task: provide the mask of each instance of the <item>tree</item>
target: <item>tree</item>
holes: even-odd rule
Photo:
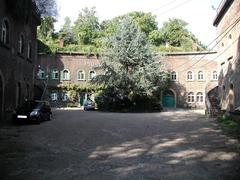
[[[42,17],[49,16],[56,18],[58,13],[57,12],[57,5],[55,0],[35,0],[37,6],[40,12]]]
[[[166,44],[167,43],[171,46],[176,47],[180,47],[184,50],[186,51],[190,51],[193,50],[193,44],[196,44],[199,50],[200,49],[206,49],[206,47],[200,43],[200,42],[192,33],[188,31],[186,27],[188,24],[184,21],[183,20],[174,18],[175,19],[171,19],[163,24],[163,26],[160,30],[160,34],[159,38],[162,42]]]
[[[64,39],[64,43],[66,44],[70,44],[75,43],[74,40],[74,36],[72,31],[71,22],[71,21],[69,17],[65,17],[64,21],[65,21],[63,26],[59,32],[59,37],[60,39]]]
[[[99,25],[98,18],[97,18],[95,9],[94,7],[90,9],[88,8],[84,8],[79,14],[78,18],[75,22],[75,24],[73,28],[73,33],[79,44],[94,44],[94,42],[98,34],[99,29]]]
[[[104,75],[100,75],[96,77],[95,83],[104,84],[106,87],[106,93],[103,95],[101,100],[107,103],[112,102],[114,107],[119,108],[124,108],[132,106],[144,105],[145,102],[153,96],[154,92],[158,91],[160,87],[159,81],[161,74],[161,63],[157,62],[155,56],[150,49],[150,44],[147,39],[145,34],[141,31],[139,27],[135,22],[130,16],[125,16],[122,20],[116,31],[116,33],[109,37],[107,41],[107,51],[103,58],[102,65],[103,70],[105,73]],[[139,100],[143,100],[140,102]]]
[[[51,39],[53,35],[54,31],[54,23],[55,21],[53,17],[47,16],[42,18],[41,19],[41,24],[38,28],[37,34],[39,39],[44,40]]]

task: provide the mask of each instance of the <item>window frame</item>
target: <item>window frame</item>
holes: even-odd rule
[[[46,73],[44,69],[39,69],[37,75],[37,76],[39,80],[43,80],[46,79]],[[41,73],[41,77],[40,75]]]
[[[22,33],[19,35],[18,42],[18,53],[19,55],[23,55],[24,53],[24,35]]]
[[[57,101],[58,99],[58,93],[54,92],[52,92],[51,95],[51,101]]]
[[[54,80],[59,80],[59,70],[55,69],[52,69],[51,74],[51,79]],[[57,77],[56,79],[56,75],[57,73]]]
[[[203,103],[204,101],[204,97],[203,92],[197,92],[196,97],[196,102],[199,103]]]
[[[187,81],[194,81],[194,75],[193,71],[187,71],[187,76],[186,74],[187,78]],[[191,73],[191,79],[188,77],[190,76],[189,73]]]
[[[77,80],[80,81],[85,81],[86,79],[85,75],[85,71],[83,70],[78,70],[77,73]],[[83,77],[84,78],[81,77],[82,75]],[[81,73],[80,74],[80,72],[81,72]]]
[[[172,71],[171,74],[171,81],[177,81],[177,72],[176,71]],[[173,77],[174,77],[174,78],[173,79]]]
[[[189,92],[187,95],[187,102],[190,103],[195,103],[194,92]]]
[[[71,80],[70,75],[70,71],[68,69],[64,69],[62,72],[62,80],[65,81],[70,81]],[[65,77],[65,73],[63,72],[66,72],[67,70],[68,77]]]
[[[8,46],[10,43],[10,24],[8,19],[7,18],[3,18],[1,25],[1,37],[0,41],[3,45]]]
[[[92,70],[90,70],[89,73],[89,80],[91,80],[96,77],[96,71]],[[91,77],[91,72],[94,72],[94,77]]]
[[[198,75],[197,79],[199,80],[197,81],[204,81],[205,80],[204,71],[203,70],[199,70],[197,75]]]
[[[215,70],[213,71],[212,72],[212,80],[217,81],[218,79],[218,74],[216,70]]]

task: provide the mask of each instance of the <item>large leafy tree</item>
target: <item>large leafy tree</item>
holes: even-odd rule
[[[150,44],[147,39],[145,34],[141,31],[139,27],[135,22],[130,16],[125,16],[120,22],[115,34],[109,37],[107,41],[107,51],[104,56],[102,62],[102,67],[105,73],[104,75],[100,75],[96,78],[95,82],[103,84],[107,87],[108,93],[104,95],[106,102],[121,102],[127,106],[134,104],[138,104],[138,100],[144,97],[145,98],[152,96],[154,92],[158,90],[160,86],[159,81],[161,74],[161,64],[155,60],[155,56],[150,49]]]
[[[84,8],[79,14],[78,18],[75,22],[74,26],[73,27],[73,31],[74,35],[77,40],[79,44],[84,44],[86,45],[95,43],[95,40],[98,35],[99,30],[99,26],[98,17],[96,16],[96,12],[94,7],[90,9],[88,8]]]
[[[205,49],[206,47],[202,45],[196,37],[190,32],[189,32],[187,28],[186,28],[188,24],[184,21],[180,19],[175,18],[173,19],[169,19],[169,21],[165,22],[160,30],[159,39],[162,43],[167,43],[172,46],[177,47],[181,47],[183,50],[190,51],[192,50],[192,45],[195,44],[197,45],[199,49]]]
[[[50,16],[45,16],[47,17],[42,17],[41,20],[41,24],[38,28],[38,38],[42,40],[44,40],[51,39],[53,35],[54,31],[54,22],[55,22],[54,18]]]
[[[60,39],[64,39],[65,44],[70,44],[75,43],[74,38],[73,32],[72,30],[71,21],[69,17],[65,17],[64,21],[65,21],[63,26],[59,32],[59,37]]]

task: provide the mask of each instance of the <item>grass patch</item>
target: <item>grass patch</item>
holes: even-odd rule
[[[240,116],[235,116],[237,117],[233,116],[227,115],[223,115],[217,119],[218,123],[224,127],[224,129],[225,129],[232,134],[238,136],[236,137],[240,137]]]

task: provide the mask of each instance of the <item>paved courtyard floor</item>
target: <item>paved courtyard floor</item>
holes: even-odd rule
[[[0,180],[109,180],[165,180],[203,180],[240,179],[240,158],[239,154],[240,150],[239,142],[223,133],[213,119],[205,119],[203,114],[199,111],[181,111],[181,110],[158,113],[107,113],[90,111],[86,112],[78,109],[72,110],[66,109],[64,110],[54,110],[53,119],[38,125],[5,126],[0,128]]]

